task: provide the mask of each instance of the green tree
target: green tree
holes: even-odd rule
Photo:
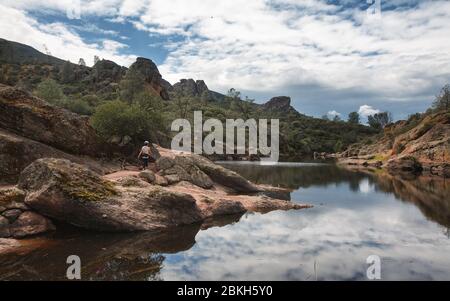
[[[163,114],[160,113],[164,111],[163,106],[162,100],[159,96],[152,95],[147,92],[141,92],[140,94],[136,95],[133,104],[138,107],[147,114],[147,118],[149,119],[149,124],[150,130],[154,132],[157,131],[164,131],[165,118]]]
[[[238,112],[245,119],[250,119],[252,112],[254,111],[253,107],[254,99],[251,99],[246,96],[244,100],[235,97],[232,101],[232,109],[233,109]],[[239,96],[240,94],[241,93],[237,91]]]
[[[227,97],[231,99],[232,100],[236,100],[241,99],[241,92],[236,90],[237,89],[231,88],[230,88],[227,93]]]
[[[338,140],[334,146],[334,152],[337,153],[341,152],[343,148],[343,144],[341,140]]]
[[[440,92],[436,97],[434,102],[433,103],[432,108],[437,111],[444,110],[450,110],[450,85],[448,84],[442,88]]]
[[[50,103],[53,104],[62,106],[63,105],[65,100],[65,96],[61,88],[57,82],[55,80],[51,79],[46,79],[39,84],[34,92],[34,95],[45,100]]]
[[[74,78],[74,65],[69,61],[67,61],[62,65],[60,73],[61,81],[64,84],[72,82]]]
[[[95,112],[91,118],[91,123],[98,133],[106,139],[108,139],[113,136],[117,136],[122,137],[127,135],[133,138],[135,141],[148,139],[151,134],[151,126],[150,122],[151,120],[146,112],[136,105],[130,105],[121,101],[118,100],[114,101],[108,102],[97,107]]]
[[[207,104],[210,100],[211,102],[211,96],[209,91],[207,90],[205,90],[205,92],[204,90],[200,96],[200,99],[202,103]]]
[[[360,116],[358,112],[351,112],[350,114],[349,112],[348,119],[348,123],[355,124],[359,124],[360,122]]]
[[[382,129],[387,125],[391,123],[392,123],[392,117],[391,113],[386,111],[387,112],[383,112],[375,114],[372,116],[368,116],[368,122],[371,127],[377,129]]]

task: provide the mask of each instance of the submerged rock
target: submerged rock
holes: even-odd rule
[[[422,172],[423,168],[421,164],[415,157],[407,156],[408,157],[403,157],[389,160],[387,164],[387,167],[390,172],[395,174],[395,172],[409,172],[415,174]]]

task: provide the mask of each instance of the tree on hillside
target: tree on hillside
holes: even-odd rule
[[[448,84],[442,88],[440,92],[436,97],[435,101],[433,103],[432,108],[437,111],[444,110],[449,110],[450,108],[450,85]]]
[[[375,114],[371,116],[368,116],[368,122],[371,127],[377,129],[382,129],[387,125],[391,123],[392,123],[392,115],[391,113],[386,111],[387,112],[383,112]]]
[[[243,100],[239,98],[234,98],[232,102],[232,109],[233,109],[240,113],[245,120],[250,119],[251,114],[253,110],[253,108],[252,104],[254,103],[254,99],[251,99],[246,96],[244,100]],[[237,91],[238,95],[241,93]]]
[[[236,100],[241,99],[241,92],[236,90],[237,89],[232,88],[230,89],[229,89],[227,93],[227,97],[231,99],[232,100]]]
[[[135,96],[133,104],[139,107],[142,111],[146,112],[150,120],[150,124],[151,130],[156,131],[158,130],[161,131],[164,129],[164,117],[161,113],[163,109],[162,99],[158,96],[152,95],[147,92],[142,92]]]
[[[81,66],[86,66],[85,60],[82,58],[80,58],[79,61],[78,65],[79,64]]]
[[[348,123],[355,124],[359,124],[360,122],[360,116],[358,112],[351,112],[350,114],[349,112],[348,119]]]
[[[63,104],[65,97],[61,88],[57,82],[55,80],[51,79],[46,79],[39,84],[34,92],[34,96],[35,95],[38,97],[43,99],[52,104],[61,105]]]
[[[94,65],[98,63],[97,62],[101,61],[100,60],[100,59],[96,54],[94,57]]]
[[[62,83],[67,83],[71,82],[74,78],[74,69],[73,65],[70,61],[66,61],[61,68],[60,74]]]
[[[200,99],[202,103],[206,104],[210,101],[212,100],[211,97],[210,92],[207,90],[205,90],[205,92],[204,90],[200,96]]]
[[[339,115],[335,115],[333,118],[334,123],[335,122],[337,122],[341,121],[341,119]]]
[[[338,140],[334,146],[333,149],[335,153],[338,153],[342,151],[343,149],[343,144],[341,140]]]
[[[186,119],[188,114],[191,110],[191,101],[192,101],[189,97],[185,96],[177,95],[174,100],[178,111],[178,116],[183,119]]]

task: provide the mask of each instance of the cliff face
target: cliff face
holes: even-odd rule
[[[360,164],[385,166],[393,171],[398,170],[402,170],[406,171],[416,169],[423,169],[437,174],[450,175],[450,112],[439,112],[432,114],[426,115],[419,118],[406,121],[400,121],[392,125],[386,127],[382,137],[378,139],[373,143],[367,145],[357,144],[350,146],[347,151],[340,154],[341,162],[349,164]]]

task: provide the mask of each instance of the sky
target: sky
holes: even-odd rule
[[[156,63],[163,77],[173,84],[182,78],[204,79],[210,89],[223,93],[233,87],[260,104],[275,96],[285,95],[292,97],[292,104],[299,112],[318,117],[326,114],[346,118],[349,112],[358,111],[364,117],[385,110],[391,111],[395,119],[402,119],[413,113],[426,111],[443,85],[450,82],[450,1],[434,0],[231,0],[224,1],[210,0],[71,0],[1,0],[0,37],[30,45],[41,51],[75,62],[82,58],[91,66],[95,55],[128,67],[139,56],[150,58]]]

